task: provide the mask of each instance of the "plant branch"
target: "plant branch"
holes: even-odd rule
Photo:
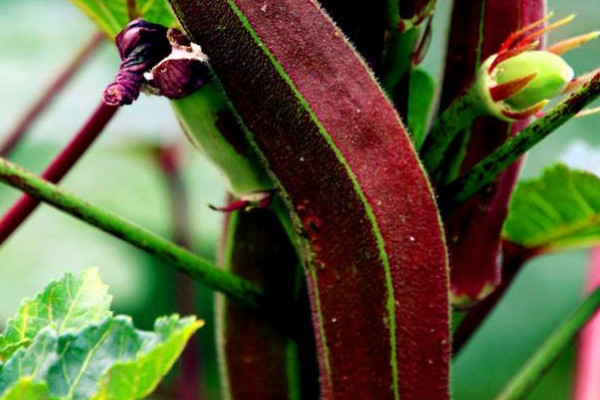
[[[119,107],[106,105],[103,101],[96,109],[90,118],[86,123],[61,152],[51,163],[42,174],[41,177],[49,182],[56,183],[60,181],[69,171],[91,145],[115,114]],[[25,195],[20,198],[0,220],[0,245],[19,227],[36,208],[40,202],[31,197]]]
[[[453,356],[456,357],[493,310],[513,283],[515,278],[525,264],[532,258],[539,254],[537,249],[530,249],[522,247],[510,242],[504,241],[502,244],[502,252],[503,256],[502,267],[502,280],[499,286],[487,297],[470,309],[465,316],[456,330],[453,338],[452,345]]]
[[[584,300],[573,314],[564,322],[555,331],[538,350],[519,372],[508,384],[496,400],[514,400],[523,399],[551,366],[577,333],[588,321],[595,313],[600,306],[600,287],[593,292]]]
[[[487,184],[491,182],[504,170],[519,159],[518,158],[569,120],[600,96],[600,72],[598,72],[580,89],[552,110],[545,116],[536,121],[523,130],[516,136],[508,140],[489,156],[475,166],[462,177],[456,180],[443,189],[442,194],[445,198],[445,207],[452,207],[467,200]]]
[[[105,35],[101,32],[96,32],[84,45],[76,54],[74,58],[66,66],[54,80],[41,96],[22,117],[7,135],[0,147],[0,157],[8,157],[16,147],[28,131],[31,126],[42,114],[66,85],[75,75],[105,39]]]
[[[261,291],[253,285],[240,278],[221,270],[212,263],[169,241],[149,231],[98,207],[92,205],[71,194],[66,193],[54,185],[42,179],[4,159],[0,158],[0,179],[9,185],[25,192],[37,200],[44,202],[141,249],[156,256],[174,267],[179,269],[210,287],[225,294],[230,298],[252,309],[258,309],[263,303]]]
[[[476,89],[471,88],[468,92],[454,100],[451,104],[436,120],[431,130],[428,135],[421,152],[423,161],[431,176],[438,182],[441,177],[442,169],[444,166],[444,161],[448,156],[448,150],[457,135],[467,129],[472,125],[474,119],[482,115],[483,111],[478,103],[481,101],[475,93]]]

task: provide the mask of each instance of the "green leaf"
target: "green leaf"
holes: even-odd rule
[[[179,26],[167,0],[138,0],[138,8],[142,17],[148,21],[171,27],[175,27]]]
[[[59,357],[57,351],[57,336],[50,328],[46,328],[37,336],[31,346],[27,349],[23,348],[19,349],[5,364],[0,364],[0,394],[5,394],[12,387],[23,379],[29,379],[38,380],[47,374],[49,369],[53,363],[57,362]]]
[[[524,247],[548,250],[557,250],[568,248],[590,246],[600,242],[600,179],[593,174],[581,171],[571,170],[565,165],[559,164],[546,170],[541,178],[520,183],[517,187],[510,206],[509,215],[504,227],[504,233],[505,238]]]
[[[420,149],[424,141],[435,93],[435,81],[432,76],[423,69],[418,68],[412,71],[411,73],[407,122],[409,126],[409,131],[416,149]]]
[[[21,348],[4,365],[0,365],[0,394],[8,395],[14,386],[25,378],[47,384],[50,395],[62,399],[139,399],[150,393],[171,367],[189,338],[203,323],[192,318],[180,319],[176,316],[160,319],[156,323],[155,332],[144,332],[135,330],[129,318],[120,316],[106,318],[102,323],[89,326],[78,332],[71,332],[59,335],[49,327],[43,330],[34,340],[29,348]]]
[[[6,331],[0,337],[0,360],[9,358],[18,348],[28,345],[41,330],[51,325],[60,334],[72,330],[78,330],[89,324],[99,322],[112,314],[109,309],[111,298],[107,293],[108,287],[101,282],[97,268],[91,268],[82,272],[78,275],[66,274],[63,278],[48,285],[43,292],[39,294],[33,299],[28,299],[23,302],[16,316],[8,320]]]
[[[166,26],[177,26],[177,23],[166,0],[78,0],[72,0],[74,4],[84,11],[98,26],[103,31],[111,37],[115,37],[125,26],[131,20],[130,16],[141,17],[151,22],[157,23]],[[133,10],[129,10],[128,3],[134,6]]]
[[[0,400],[51,400],[49,396],[47,384],[41,383],[36,383],[30,378],[23,378],[8,391],[5,395],[0,398]]]
[[[147,342],[145,347],[154,346],[151,350],[138,357],[134,361],[115,364],[103,377],[100,383],[100,391],[92,398],[96,400],[106,400],[135,399],[142,398],[151,393],[158,384],[163,376],[167,373],[182,351],[187,341],[196,330],[203,325],[203,321],[185,320],[180,320],[175,317],[171,317],[158,320],[155,329],[157,334],[154,340]]]
[[[1,337],[5,352],[11,356],[4,363],[0,362],[0,400],[9,399],[81,400],[86,399],[134,399],[143,398],[151,392],[170,369],[193,333],[202,326],[203,322],[191,317],[181,319],[176,315],[156,320],[154,333],[135,330],[130,318],[123,316],[114,317],[109,309],[111,297],[107,295],[107,287],[100,281],[97,268],[91,268],[77,275],[67,274],[60,280],[52,283],[34,299],[25,301],[18,315],[10,320],[6,331]]]
[[[86,399],[94,395],[98,388],[97,382],[108,369],[112,365],[117,362],[132,360],[142,347],[143,340],[133,327],[130,319],[125,317],[117,317],[108,319],[100,325],[93,325],[77,333],[69,333],[58,338],[56,353],[60,356],[50,367],[45,378],[50,386],[51,394],[72,399]]]

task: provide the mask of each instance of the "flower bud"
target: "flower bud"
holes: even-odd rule
[[[518,109],[527,109],[544,100],[553,98],[561,94],[573,77],[574,73],[571,67],[560,57],[552,53],[543,51],[529,51],[508,59],[498,65],[495,76],[497,84],[501,85],[518,79],[524,76],[535,75],[535,77],[524,87],[511,96],[504,100],[508,106]]]
[[[535,115],[554,98],[566,92],[573,83],[574,71],[559,55],[599,36],[597,32],[579,36],[554,45],[548,51],[536,50],[539,44],[539,38],[545,33],[572,21],[573,15],[545,26],[552,16],[550,15],[545,18],[527,26],[512,34],[502,43],[498,52],[487,59],[480,68],[475,88],[482,107],[483,112],[510,122]]]
[[[500,62],[489,74],[489,66],[493,64],[496,54],[487,60],[482,67],[482,71],[487,76],[482,78],[486,81],[485,87],[489,90],[490,101],[488,105],[492,114],[504,119],[517,119],[524,118],[535,113],[552,99],[562,93],[573,78],[574,74],[572,68],[558,55],[545,51],[526,51]]]

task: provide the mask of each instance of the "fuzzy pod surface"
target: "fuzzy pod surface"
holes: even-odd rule
[[[449,316],[446,255],[442,229],[432,191],[402,123],[365,64],[332,21],[315,2],[308,0],[259,1],[255,0],[171,0],[178,18],[192,39],[204,49],[222,86],[276,181],[299,231],[311,301],[320,368],[321,395],[325,399],[449,399]]]
[[[316,377],[311,375],[313,385],[301,384],[302,372],[306,370],[312,372],[316,370],[314,351],[298,352],[306,342],[309,348],[314,345],[310,330],[310,318],[307,312],[298,312],[297,299],[298,276],[297,271],[299,263],[298,256],[275,212],[269,209],[254,209],[248,212],[239,211],[227,215],[221,249],[220,264],[228,271],[249,280],[260,288],[271,301],[270,318],[252,312],[222,296],[217,301],[217,324],[222,386],[226,400],[262,399],[269,400],[316,398]],[[283,320],[294,321],[295,330],[293,339],[288,333],[289,327],[280,326]]]

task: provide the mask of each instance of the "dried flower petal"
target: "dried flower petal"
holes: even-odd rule
[[[109,105],[116,106],[128,105],[133,103],[139,96],[141,85],[143,84],[144,80],[143,76],[135,73],[125,71],[118,74],[114,82],[107,86],[104,92],[104,102]]]
[[[171,54],[155,66],[147,77],[151,85],[157,89],[159,94],[171,99],[177,99],[185,97],[192,93],[209,80],[209,73],[207,65],[208,58],[201,50],[200,46],[192,43],[186,35],[179,31],[174,29],[170,29],[168,35],[172,48]]]
[[[119,34],[116,38],[116,43],[122,62],[114,82],[109,85],[104,92],[104,100],[107,104],[115,106],[128,105],[138,98],[144,79],[143,74],[171,52],[171,46],[166,36],[167,28],[140,19],[136,19],[128,24]]]

